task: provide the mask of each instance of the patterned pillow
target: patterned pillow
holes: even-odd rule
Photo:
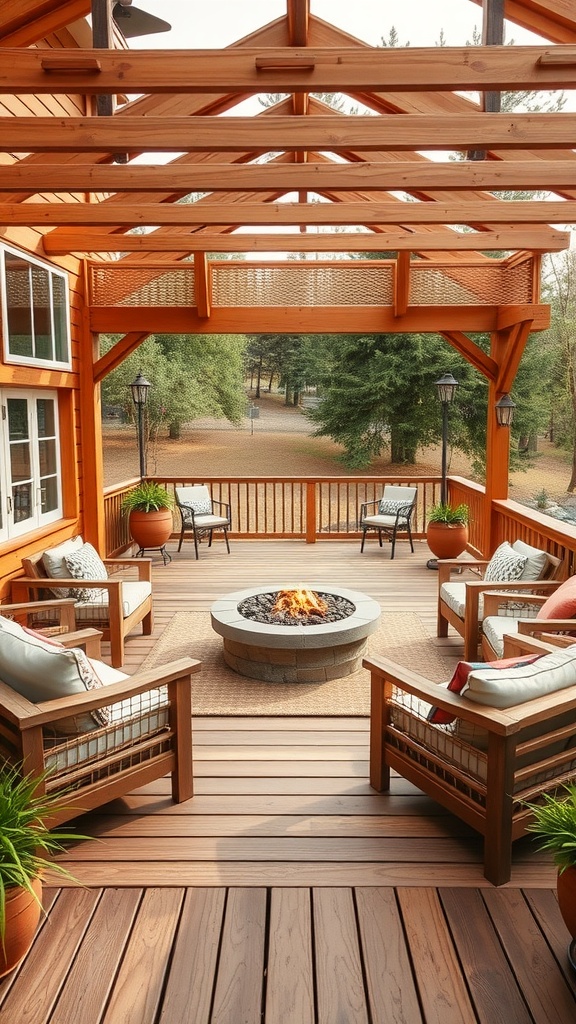
[[[410,503],[404,499],[405,500],[392,500],[388,499],[386,500],[382,499],[379,504],[378,512],[382,515],[387,515],[396,516],[401,509],[406,509]]]
[[[499,546],[494,553],[484,573],[484,582],[508,582],[516,580],[520,578],[526,565],[528,559],[527,555],[519,554],[513,550],[510,544],[506,541]]]
[[[187,503],[193,510],[196,515],[201,515],[212,514],[212,504],[211,500],[195,500]]]
[[[69,574],[73,579],[84,580],[103,580],[108,578],[107,570],[99,555],[91,544],[86,543],[78,550],[64,557]],[[106,602],[107,591],[100,588],[80,588],[69,592],[77,601]]]

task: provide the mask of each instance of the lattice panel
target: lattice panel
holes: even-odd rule
[[[460,266],[456,264],[438,269],[422,263],[411,265],[410,305],[498,305],[531,303],[532,271],[531,261],[527,261],[512,267],[506,267],[496,264]]]
[[[382,306],[391,304],[393,295],[393,264],[384,263],[370,267],[335,262],[333,266],[319,266],[307,265],[300,262],[290,266],[264,267],[237,266],[229,267],[224,264],[212,264],[213,284],[213,305],[226,307],[319,306]]]
[[[196,305],[194,274],[194,267],[190,263],[176,268],[127,267],[117,264],[91,266],[91,305],[96,306],[148,306],[155,307],[166,306],[187,307]]]
[[[211,265],[212,287],[212,306],[230,307],[391,306],[393,301],[394,263],[387,260],[369,265],[365,262],[337,261],[332,265],[297,262],[266,266],[213,261]],[[527,260],[509,267],[487,260],[486,265],[453,263],[441,266],[413,260],[411,267],[410,306],[433,305],[459,306],[523,304],[532,302],[532,260]],[[175,267],[129,266],[119,263],[91,265],[91,305],[96,306],[114,306],[187,307],[196,305],[193,264],[185,263]]]

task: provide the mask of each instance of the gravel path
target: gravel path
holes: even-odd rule
[[[186,428],[178,441],[162,438],[148,456],[148,471],[171,476],[183,475],[248,476],[354,476],[356,472],[347,470],[338,459],[341,448],[328,439],[311,437],[311,423],[300,409],[284,405],[283,396],[265,394],[259,400],[251,399],[259,409],[259,419],[245,419],[239,428],[227,422],[207,419],[197,420]],[[570,478],[570,459],[568,454],[555,449],[545,440],[541,439],[534,464],[528,471],[511,473],[510,497],[519,502],[534,504],[536,495],[545,490],[551,500],[563,505],[576,504],[576,499],[565,491]],[[113,484],[138,475],[138,455],[134,427],[120,426],[116,420],[107,420],[104,426],[104,458],[105,484]],[[427,475],[440,473],[440,453],[436,448],[423,451],[417,465],[409,468],[409,475]],[[406,476],[406,467],[391,466],[385,459],[379,459],[370,468],[369,475]],[[460,455],[454,455],[448,471],[463,476],[470,476],[469,462]]]

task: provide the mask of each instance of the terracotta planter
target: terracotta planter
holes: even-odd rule
[[[558,875],[557,884],[557,888],[558,900],[561,914],[565,924],[573,939],[576,939],[576,867],[570,867]]]
[[[162,548],[171,535],[173,528],[173,518],[171,509],[162,509],[162,510],[146,512],[132,511],[129,515],[129,528],[132,537],[141,549],[149,549]]]
[[[427,543],[433,554],[439,559],[457,558],[466,548],[469,534],[467,525],[430,522],[427,527]]]
[[[25,956],[32,943],[38,925],[41,909],[42,882],[38,879],[33,879],[32,884],[37,900],[27,890],[17,887],[7,891],[5,916],[6,921],[4,948],[0,942],[0,977],[12,971]]]

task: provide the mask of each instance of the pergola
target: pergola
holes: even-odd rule
[[[576,12],[566,0],[482,0],[483,43],[480,47],[371,48],[312,14],[309,0],[286,0],[286,15],[223,50],[130,50],[113,20],[109,0],[4,0],[0,10],[0,45],[5,49],[0,70],[0,235],[36,229],[36,250],[49,258],[85,260],[84,332],[83,407],[90,408],[98,383],[152,332],[438,332],[482,374],[489,384],[486,501],[507,496],[508,431],[497,427],[494,406],[511,389],[529,334],[549,326],[549,307],[540,303],[540,255],[570,247],[570,234],[553,225],[572,223],[576,196],[576,113],[503,113],[499,101],[503,91],[572,89],[576,84]],[[262,93],[287,95],[255,116],[222,116],[247,97]],[[545,39],[541,45],[503,46],[504,16]],[[314,94],[343,92],[368,112],[356,115],[337,113]],[[211,254],[299,253],[301,260],[209,260]],[[112,351],[100,357],[93,337],[104,331],[124,334]],[[546,189],[549,201],[509,200],[493,193]],[[337,260],[317,257],[349,252],[387,254],[386,260]],[[180,154],[166,163],[135,162],[136,156],[149,153]],[[475,331],[492,334],[489,355],[470,337]],[[463,159],[432,159],[449,151]],[[204,193],[193,202],[181,202],[192,193]],[[92,33],[82,19],[92,13]]]

